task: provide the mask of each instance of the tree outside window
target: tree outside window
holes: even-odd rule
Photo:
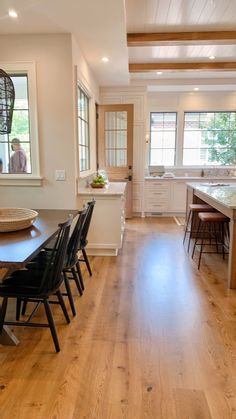
[[[184,137],[183,160],[183,165],[236,165],[236,112],[186,112],[184,116]]]

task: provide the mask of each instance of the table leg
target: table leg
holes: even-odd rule
[[[17,338],[14,334],[9,327],[9,326],[4,325],[3,328],[2,333],[0,333],[0,344],[3,345],[17,346],[19,344],[19,340]]]

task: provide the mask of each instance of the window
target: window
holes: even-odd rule
[[[0,67],[10,75],[15,88],[15,99],[13,115],[12,128],[11,133],[7,135],[0,134],[0,158],[3,162],[0,177],[0,185],[33,185],[37,186],[41,185],[41,180],[39,170],[39,157],[38,136],[37,113],[36,78],[35,64],[32,62],[17,62],[15,63],[0,63]],[[19,161],[17,158],[12,157],[14,153],[19,147],[24,151],[15,154],[25,154],[26,165],[20,165],[13,163],[13,160]],[[13,138],[18,138],[18,146],[11,147]],[[21,162],[25,159],[21,158]]]
[[[105,161],[107,166],[114,167],[123,167],[127,166],[127,154],[128,150],[127,135],[127,124],[128,116],[127,111],[105,111],[105,151],[106,157]]]
[[[30,122],[29,115],[28,85],[28,79],[27,74],[15,75],[10,74],[15,90],[15,98],[11,134],[0,134],[0,157],[2,161],[2,173],[20,174],[21,173],[32,173],[31,156]]]
[[[177,124],[177,113],[173,112],[151,112],[150,125],[150,152],[149,165],[160,165],[173,166],[175,163],[176,132]]]
[[[79,146],[79,156],[80,172],[86,171],[90,169],[90,152],[89,129],[89,98],[79,86],[78,89],[78,124]]]
[[[236,163],[236,112],[185,112],[184,117],[184,140],[183,161],[183,165],[235,165]]]

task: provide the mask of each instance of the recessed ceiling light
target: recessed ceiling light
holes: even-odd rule
[[[162,75],[164,73],[161,71],[156,72],[157,75]]]
[[[104,57],[103,56],[101,60],[104,62],[109,62],[109,58],[105,56]]]
[[[216,58],[214,57],[216,56],[213,55],[209,56],[210,61],[211,60],[214,60]]]
[[[13,10],[9,10],[8,13],[9,16],[13,18],[17,18],[18,16],[17,12]]]
[[[198,91],[199,89],[200,88],[196,87],[195,86],[194,91]]]

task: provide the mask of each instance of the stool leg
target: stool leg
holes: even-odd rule
[[[192,253],[192,258],[193,258],[195,251],[196,246],[199,234],[201,224],[201,220],[199,218],[199,222],[196,234],[196,238],[195,239],[193,248]]]
[[[202,228],[201,229],[202,235],[200,249],[198,264],[198,271],[200,268],[201,260],[204,244],[204,235],[206,228],[206,223],[200,223],[202,224]]]
[[[192,236],[191,237],[192,232],[193,218],[194,213],[191,211],[190,224],[190,228],[188,242],[187,252],[189,253],[191,240]]]
[[[187,232],[190,219],[191,214],[191,210],[189,210],[189,211],[186,223],[184,236],[183,241],[183,245],[185,242]]]

